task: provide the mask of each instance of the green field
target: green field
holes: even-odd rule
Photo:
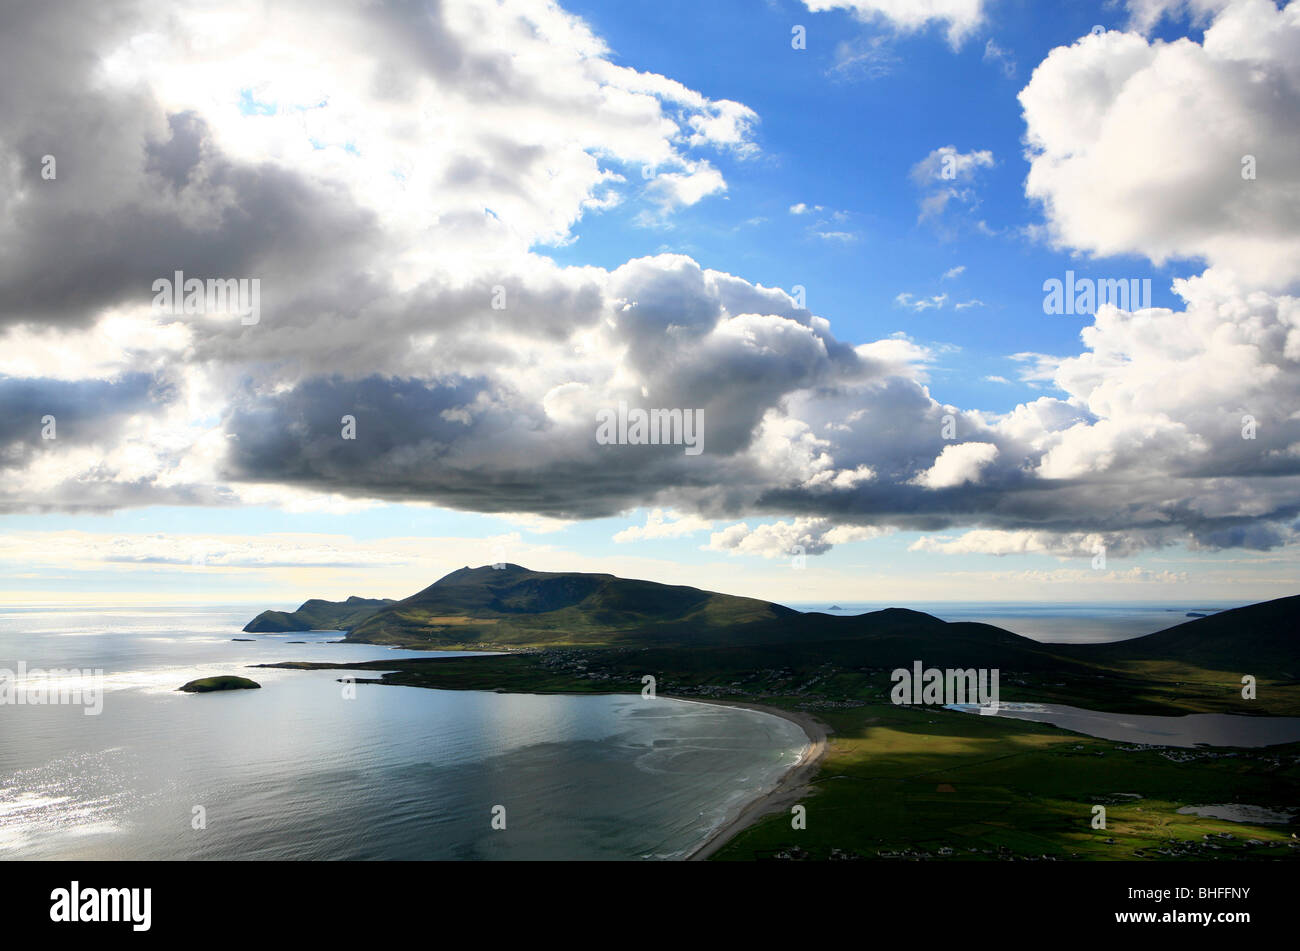
[[[1084,737],[1040,723],[875,703],[858,709],[820,711],[818,716],[835,730],[826,759],[806,801],[807,828],[793,831],[789,816],[770,816],[732,840],[715,858],[729,860],[786,856],[815,858],[852,857],[961,861],[998,859],[1115,860],[1300,858],[1291,835],[1296,826],[1257,826],[1177,814],[1179,806],[1240,801],[1275,808],[1295,805],[1300,784],[1300,743],[1210,757],[1201,751],[1193,762],[1175,762],[1155,750],[1125,750],[1126,745]],[[1106,805],[1106,830],[1092,829],[1093,805]]]

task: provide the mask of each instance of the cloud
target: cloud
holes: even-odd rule
[[[657,217],[662,218],[681,208],[695,205],[708,196],[725,192],[727,187],[725,180],[720,172],[706,161],[690,163],[682,172],[666,172],[656,175],[646,190],[647,194],[658,207]]]
[[[99,4],[91,17],[61,5],[28,5],[6,10],[0,53],[6,74],[40,84],[43,110],[17,94],[0,97],[0,192],[5,195],[0,230],[0,323],[91,323],[110,306],[138,306],[151,298],[151,282],[178,269],[197,277],[259,277],[267,310],[289,307],[295,288],[358,285],[370,276],[372,258],[392,261],[379,278],[396,284],[479,270],[524,253],[535,244],[563,242],[584,210],[636,199],[641,168],[651,170],[644,196],[660,215],[725,190],[725,181],[699,150],[753,153],[753,112],[740,103],[707,98],[673,80],[610,63],[605,46],[581,21],[554,6],[514,0],[489,7],[453,0],[427,9],[388,3],[320,16],[309,3],[287,2],[272,9],[235,0],[213,14],[204,3],[122,2]],[[55,179],[42,179],[40,158],[48,152],[58,161]],[[436,263],[426,249],[439,244]]]
[[[758,116],[752,109],[740,103],[728,100],[707,101],[700,97],[699,111],[687,118],[687,124],[693,131],[688,141],[691,146],[698,147],[702,146],[721,147],[732,151],[742,157],[750,157],[758,153],[759,148],[753,140],[754,128],[758,121]]]
[[[1057,533],[1036,531],[972,530],[955,537],[943,536],[924,536],[910,545],[909,550],[956,555],[983,554],[999,556],[1041,554],[1063,559],[1090,558],[1103,548],[1108,557],[1121,557],[1170,544],[1175,540],[1170,532],[1155,532],[1138,535],[1121,533]]]
[[[842,40],[836,45],[833,66],[827,71],[830,77],[839,81],[874,80],[889,75],[902,60],[892,49],[891,37],[886,34]]]
[[[934,150],[912,167],[911,176],[917,186],[927,186],[937,182],[950,181],[967,182],[973,179],[978,169],[995,165],[992,152],[988,150],[973,151],[966,153],[960,152],[955,146],[947,145]]]
[[[1149,41],[1136,33],[1089,35],[1048,55],[1019,96],[1027,126],[1028,196],[1041,204],[1051,242],[1102,257],[1136,253],[1158,264],[1181,259],[1200,260],[1264,291],[1295,288],[1300,247],[1300,115],[1300,2],[1279,8],[1269,0],[1238,0],[1229,4],[1193,4],[1202,10],[1218,9],[1201,43]],[[1144,4],[1138,10],[1170,9],[1171,4]]]
[[[909,174],[913,182],[922,191],[920,220],[941,219],[952,202],[969,210],[978,207],[979,201],[974,182],[980,169],[991,167],[995,164],[992,151],[984,150],[961,153],[955,146],[949,145],[935,149],[914,165]]]
[[[407,556],[394,548],[406,547],[391,539],[375,544],[360,543],[348,536],[293,533],[271,533],[252,537],[215,534],[113,534],[70,531],[6,533],[0,540],[0,561],[12,561],[35,565],[57,565],[63,568],[92,568],[110,564],[142,567],[172,566],[185,568],[198,567],[214,569],[354,566],[399,567]]]
[[[837,210],[828,210],[821,205],[811,205],[801,202],[788,207],[792,216],[814,216],[816,220],[806,225],[805,234],[826,241],[847,244],[860,240],[860,235],[856,232],[844,230],[842,225],[852,217],[849,211]]]
[[[954,48],[960,47],[963,40],[982,25],[984,18],[984,0],[804,0],[805,5],[812,13],[836,9],[847,10],[864,21],[883,21],[899,32],[915,32],[933,25],[945,26],[948,43]]]
[[[1011,359],[1021,364],[1018,374],[1018,379],[1022,382],[1034,384],[1052,383],[1055,378],[1057,367],[1063,362],[1064,358],[1033,352],[1021,352],[1010,355]]]
[[[1016,74],[1018,66],[1011,51],[1005,50],[996,44],[994,40],[987,39],[983,56],[984,61],[997,64],[1006,78],[1013,78]]]
[[[622,543],[653,539],[677,538],[712,529],[713,521],[689,515],[679,515],[656,508],[648,512],[644,526],[630,526],[616,533],[612,539],[617,543]]]
[[[917,312],[933,309],[942,309],[948,299],[947,293],[933,296],[926,298],[918,298],[907,292],[902,292],[895,296],[895,304],[900,307],[907,308]]]
[[[130,500],[141,501],[150,496],[179,502],[195,500],[185,491],[158,484],[145,460],[166,447],[156,440],[147,452],[127,450],[123,446],[144,429],[138,416],[174,405],[177,394],[164,380],[136,372],[114,380],[64,380],[0,377],[0,474],[4,474],[0,511],[33,511],[93,509]]]
[[[1130,28],[1142,33],[1147,33],[1164,17],[1174,18],[1185,16],[1198,23],[1204,23],[1215,13],[1230,5],[1234,0],[1127,0],[1127,6],[1130,12]]]
[[[958,265],[945,271],[941,278],[944,280],[955,279],[966,271],[966,265]]]
[[[750,555],[769,559],[792,558],[798,555],[816,555],[825,553],[837,544],[845,544],[872,539],[889,533],[889,529],[872,526],[851,525],[839,526],[824,518],[798,518],[793,520],[761,524],[752,529],[745,523],[734,524],[712,534],[704,550],[725,552],[734,555]]]
[[[945,446],[930,468],[918,474],[913,481],[917,484],[930,489],[944,489],[979,482],[981,470],[994,461],[998,454],[998,447],[991,443],[969,442]]]

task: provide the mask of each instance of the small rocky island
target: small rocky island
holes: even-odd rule
[[[199,693],[229,690],[250,689],[260,689],[261,685],[249,679],[236,676],[227,675],[195,679],[177,689],[184,692]]]

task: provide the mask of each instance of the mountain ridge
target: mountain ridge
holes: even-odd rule
[[[610,573],[534,571],[515,564],[457,568],[404,600],[352,598],[340,603],[311,599],[294,613],[265,611],[243,628],[255,633],[316,629],[345,630],[345,641],[427,649],[514,649],[552,647],[741,648],[784,645],[850,653],[864,664],[910,663],[912,659],[1026,669],[1124,667],[1135,662],[1158,661],[1231,671],[1253,667],[1264,676],[1297,679],[1300,657],[1300,594],[1201,617],[1134,639],[1096,644],[1050,644],[979,622],[947,622],[923,612],[897,607],[856,615],[800,612],[776,603],[685,586],[618,577]],[[871,641],[871,649],[832,645]]]
[[[1054,645],[1081,659],[1103,657],[1111,661],[1175,661],[1207,669],[1251,672],[1251,666],[1292,679],[1300,679],[1300,594],[1252,604],[1185,621],[1146,635],[1121,641],[1082,645]]]
[[[243,627],[243,631],[251,633],[281,633],[320,630],[347,630],[369,617],[378,609],[393,603],[393,599],[375,599],[350,596],[343,602],[333,602],[321,599],[309,599],[293,612],[271,610],[263,611]]]
[[[476,643],[523,646],[571,643],[598,644],[626,643],[629,639],[660,643],[690,643],[725,630],[760,631],[801,615],[797,611],[774,603],[684,586],[622,578],[606,573],[534,571],[515,564],[457,569],[411,596],[379,610],[349,631],[347,641],[423,646]]]

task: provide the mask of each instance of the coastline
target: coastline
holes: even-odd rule
[[[744,708],[780,717],[795,723],[806,733],[808,741],[797,762],[787,769],[772,788],[745,803],[713,830],[701,844],[684,857],[684,861],[706,861],[741,832],[765,816],[787,810],[807,795],[809,781],[816,776],[826,752],[831,729],[811,714],[743,701],[701,700],[695,698],[667,697],[674,700]]]

